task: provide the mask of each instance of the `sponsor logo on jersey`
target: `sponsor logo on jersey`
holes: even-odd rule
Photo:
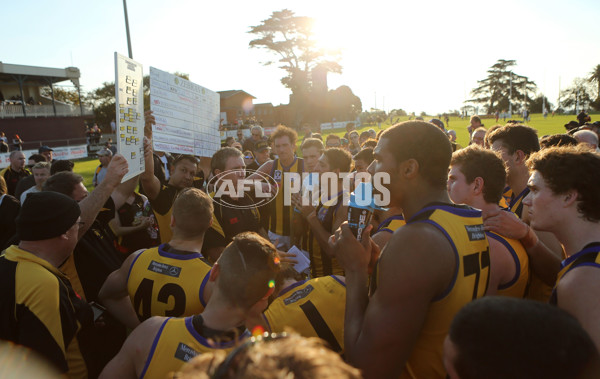
[[[294,303],[304,298],[314,290],[313,286],[309,284],[304,288],[296,291],[284,300],[284,304],[287,305]]]
[[[199,353],[187,345],[183,343],[180,342],[177,348],[174,357],[185,362],[187,362],[199,354]]]
[[[179,277],[181,272],[181,267],[171,265],[154,261],[153,259],[148,266],[148,270],[157,273],[174,277]]]
[[[487,237],[485,237],[485,232],[483,224],[479,224],[481,225],[465,225],[466,230],[470,241],[476,241],[483,240]]]

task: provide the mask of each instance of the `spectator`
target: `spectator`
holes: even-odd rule
[[[589,147],[590,150],[598,152],[599,151],[598,147],[599,141],[598,136],[596,133],[589,130],[581,130],[574,133],[573,136],[579,144],[584,144]]]
[[[107,171],[107,168],[112,158],[112,151],[105,148],[98,151],[97,155],[100,162],[95,171],[92,181],[93,186],[96,187],[103,181]]]
[[[51,175],[53,175],[59,172],[63,172],[65,171],[72,172],[74,167],[74,163],[68,160],[55,160],[51,167]]]
[[[31,172],[25,168],[26,159],[24,153],[18,150],[17,150],[10,153],[9,159],[10,161],[10,165],[4,169],[0,171],[0,176],[2,176],[6,182],[7,188],[7,194],[14,196],[16,190],[17,184],[21,179],[31,175]]]
[[[556,134],[554,135],[545,136],[540,139],[540,148],[543,149],[555,146],[574,146],[578,144],[577,139],[567,134]],[[591,132],[594,134],[596,133]]]
[[[328,149],[334,147],[341,147],[341,138],[337,135],[333,134],[329,134],[326,138],[326,144],[325,142],[326,149]]]
[[[577,119],[580,127],[581,126],[583,125],[587,122],[591,121],[591,117],[588,115],[584,109],[582,109],[580,113],[577,115]]]
[[[112,138],[108,138],[107,142],[105,144],[105,148],[110,150],[112,152],[112,156],[113,155],[117,154],[117,147],[114,145],[113,144]]]
[[[243,152],[244,160],[246,167],[256,161],[255,160],[253,153],[249,150],[247,150]]]
[[[475,116],[471,116],[470,120],[470,124],[467,128],[469,135],[471,135],[474,130],[484,126],[485,125],[481,123],[481,119],[477,116],[473,115]]]
[[[359,137],[359,144],[362,146],[364,142],[366,142],[370,137],[371,139],[372,134],[368,131],[365,131],[361,133]],[[376,133],[375,134],[376,136]]]
[[[21,151],[23,142],[17,133],[15,135],[12,142],[13,142],[13,146],[15,150]]]
[[[4,153],[9,152],[10,149],[9,148],[8,141],[6,137],[4,132],[0,132],[0,153]]]
[[[349,140],[350,142],[348,146],[348,149],[351,155],[353,155],[357,154],[360,150],[360,139],[359,135],[357,131],[353,131],[349,133]]]
[[[475,144],[476,145],[480,145],[478,146],[484,147],[485,136],[486,134],[486,129],[484,128],[476,128],[471,134],[471,139],[469,145]]]
[[[20,199],[23,192],[36,185],[34,175],[29,175],[19,180],[14,194],[15,198]],[[41,162],[46,162],[46,158],[40,154],[32,154],[29,158],[27,167],[31,172],[31,169],[36,163]]]
[[[250,164],[246,163],[246,168],[252,170],[256,170],[265,163],[270,160],[270,156],[271,148],[267,141],[258,141],[254,146],[253,150],[254,152],[253,156],[254,160]]]
[[[38,153],[44,156],[47,162],[52,163],[53,163],[53,149],[52,149],[46,145],[44,145],[38,148]]]
[[[251,137],[250,138],[246,138],[243,143],[243,149],[246,150],[250,150],[252,151],[256,143],[267,140],[266,136],[264,136],[264,130],[261,126],[257,125],[255,125],[250,129],[251,133]]]
[[[51,164],[48,162],[39,162],[34,165],[32,169],[33,175],[35,181],[35,185],[25,191],[21,194],[20,199],[21,204],[23,204],[29,194],[43,191],[42,190],[42,187],[45,182],[50,176],[50,172]]]
[[[225,145],[229,147],[230,147],[236,142],[234,137],[230,136],[226,138]]]
[[[7,244],[15,234],[16,231],[15,220],[20,209],[19,201],[14,197],[7,194],[6,182],[2,176],[0,176],[0,252],[9,246]]]
[[[374,159],[373,154],[373,148],[365,148],[353,157],[354,161],[354,167],[357,172],[367,172],[367,169],[373,160]]]

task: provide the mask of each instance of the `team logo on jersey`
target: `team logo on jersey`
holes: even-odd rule
[[[282,171],[280,170],[275,170],[273,175],[273,179],[278,182],[280,182],[282,177]]]
[[[185,362],[187,362],[199,354],[199,353],[187,345],[183,343],[180,342],[177,348],[174,357]]]
[[[483,224],[479,224],[481,225],[465,225],[466,230],[470,241],[474,241],[485,240],[485,232]]]
[[[304,288],[294,292],[288,298],[284,299],[284,304],[287,305],[294,303],[309,295],[314,289],[314,287],[313,286],[309,284]]]
[[[173,277],[179,277],[181,272],[181,267],[171,265],[154,261],[153,259],[148,267],[148,270],[157,273]]]

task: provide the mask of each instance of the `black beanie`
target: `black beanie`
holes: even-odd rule
[[[48,239],[60,236],[72,227],[78,219],[81,213],[78,203],[71,198],[58,192],[45,191],[37,193],[30,193],[23,204],[19,213],[16,219],[16,225],[17,239],[24,241],[35,241]]]

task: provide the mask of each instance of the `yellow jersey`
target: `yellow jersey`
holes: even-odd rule
[[[181,190],[168,184],[166,185],[162,185],[158,195],[155,199],[148,199],[151,205],[159,228],[160,239],[161,243],[166,243],[170,241],[172,237],[172,231],[170,226],[172,211],[172,207],[175,200],[180,191]]]
[[[510,186],[506,186],[503,191],[502,198],[500,199],[499,206],[503,208],[509,208],[509,206],[512,196],[512,190]]]
[[[409,220],[407,224],[422,222],[434,226],[445,236],[452,247],[455,257],[456,265],[453,280],[444,293],[432,300],[418,338],[401,374],[401,378],[445,378],[446,374],[442,360],[443,354],[443,341],[448,333],[451,322],[458,311],[465,305],[471,301],[484,296],[488,288],[490,264],[489,246],[485,233],[481,216],[481,212],[467,206],[441,203],[433,203],[423,208]],[[378,261],[372,276],[370,292],[374,293],[377,287]],[[396,253],[384,249],[382,254]]]
[[[288,167],[283,166],[279,159],[275,159],[273,163],[270,175],[274,179],[279,190],[274,200],[269,203],[270,207],[269,218],[269,230],[281,236],[290,236],[293,216],[293,206],[289,205],[284,205],[284,191],[289,191],[291,188],[284,188],[284,173],[289,172],[300,174],[300,181],[301,179],[304,168],[303,159],[301,158],[295,157],[293,163]]]
[[[328,342],[331,348],[338,353],[342,353],[344,348],[344,321],[346,298],[346,290],[344,282],[333,275],[309,280],[299,281],[282,290],[277,297],[263,314],[264,319],[270,332],[283,332],[288,326],[304,337],[318,337]]]
[[[311,270],[311,277],[315,278],[330,275],[338,275],[343,276],[344,272],[335,257],[330,257],[327,253],[322,250],[320,245],[312,230],[309,230],[308,237],[308,248]],[[323,205],[319,199],[319,204],[316,209],[316,214],[318,219],[325,230],[331,234],[334,234],[333,223],[337,216],[337,212],[343,203],[344,191],[342,191]]]
[[[511,199],[509,203],[508,209],[513,213],[519,217],[519,219],[522,219],[523,206],[522,201],[529,193],[530,191],[528,187],[526,187],[521,193],[515,196],[514,193],[511,193]]]
[[[394,215],[387,218],[380,223],[375,233],[382,232],[394,233],[397,229],[406,224],[406,222],[402,214]]]
[[[502,236],[493,232],[486,232],[487,237],[498,241],[509,251],[515,263],[516,269],[515,275],[509,282],[499,286],[497,294],[499,296],[506,296],[520,298],[524,298],[527,293],[529,282],[530,273],[529,264],[529,258],[525,249],[521,243],[517,240]]]
[[[586,266],[600,269],[600,242],[595,242],[587,245],[580,251],[563,260],[561,264],[562,267],[557,276],[557,280],[550,299],[550,303],[556,305],[558,304],[557,288],[560,281],[565,275],[578,267]],[[597,275],[600,275],[599,271]]]
[[[160,327],[155,337],[139,379],[151,379],[153,378],[162,379],[166,378],[169,373],[180,370],[182,366],[197,355],[215,350],[221,350],[230,351],[245,338],[249,337],[249,333],[246,331],[233,338],[226,335],[228,342],[220,342],[218,337],[207,338],[198,332],[194,326],[194,315],[186,318],[167,318]]]
[[[202,313],[206,304],[203,298],[204,288],[208,280],[211,267],[207,260],[199,253],[191,253],[175,250],[166,243],[157,247],[145,250],[136,256],[129,270],[127,281],[127,289],[135,311],[141,322],[153,316],[182,317]]]

